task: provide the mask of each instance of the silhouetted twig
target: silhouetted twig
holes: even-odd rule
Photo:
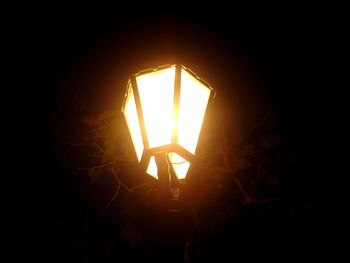
[[[272,114],[278,107],[280,103],[280,100],[278,100],[274,105],[270,111],[262,118],[260,122],[259,122],[254,126],[246,131],[241,137],[239,141],[242,143],[249,134],[251,133],[263,124]]]

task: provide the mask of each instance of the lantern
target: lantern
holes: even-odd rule
[[[199,78],[197,75],[187,68],[181,65],[168,65],[154,69],[143,71],[131,76],[128,82],[122,109],[132,140],[136,155],[142,169],[155,178],[159,180],[159,162],[157,162],[157,154],[164,153],[168,165],[179,180],[185,179],[188,172],[189,168],[195,157],[197,145],[206,111],[208,103],[211,98],[215,93],[208,83]]]

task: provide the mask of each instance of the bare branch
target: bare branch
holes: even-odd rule
[[[133,187],[129,188],[132,190],[135,190],[139,188],[141,188],[147,185],[150,185],[152,183],[142,183],[144,184],[137,185]]]
[[[236,184],[246,200],[247,201],[249,201],[251,198],[247,193],[243,187],[242,185],[237,178],[233,177],[234,180]]]
[[[149,196],[150,193],[154,191],[154,187],[152,186],[143,197],[136,199],[136,201],[144,200],[145,198]]]
[[[253,196],[255,194],[256,188],[258,184],[260,181],[262,172],[261,171],[261,167],[262,166],[258,165],[258,169],[257,176],[255,179],[252,190],[251,191],[250,196]]]
[[[104,151],[96,142],[93,142],[93,145],[100,151],[97,153],[100,153]]]
[[[260,122],[259,122],[253,127],[249,129],[244,133],[239,141],[242,143],[248,135],[261,126],[272,114],[278,107],[280,103],[280,100],[278,100],[269,112],[262,118]]]
[[[235,176],[233,176],[235,182],[241,192],[246,200],[246,201],[250,200],[251,197],[247,194],[247,192],[244,188],[243,186]],[[228,160],[227,157],[227,156],[222,148],[222,146],[220,149],[225,165],[227,169],[232,170],[231,165]]]
[[[111,169],[112,173],[114,176],[114,177],[117,181],[119,185],[124,187],[127,191],[132,192],[133,192],[133,189],[129,188],[128,186],[121,182],[116,172],[113,167]]]
[[[77,92],[73,91],[73,95],[76,100],[83,110],[84,110],[88,113],[92,115],[94,115],[94,113],[89,109],[90,108],[86,106],[85,103],[82,102],[82,101],[76,93]]]
[[[119,183],[115,192],[114,196],[112,198],[105,207],[104,210],[105,210],[114,202],[117,197],[119,193],[121,186],[121,184]]]
[[[99,168],[101,168],[112,165],[113,164],[116,162],[122,160],[120,159],[115,159],[109,162],[98,165],[92,167],[82,168],[78,168],[78,170],[89,170]]]

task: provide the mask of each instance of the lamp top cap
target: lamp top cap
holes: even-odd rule
[[[213,94],[213,98],[214,96],[215,98],[216,92],[211,86],[208,82],[201,78],[189,68],[181,64],[168,64],[160,66],[154,68],[150,68],[145,70],[140,71],[137,73],[130,76],[130,79],[138,77],[138,76],[154,72],[169,68],[174,67],[176,67],[181,68],[185,70],[195,78],[208,88],[210,89]]]

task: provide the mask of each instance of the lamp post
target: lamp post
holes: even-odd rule
[[[132,140],[136,155],[142,170],[159,181],[159,194],[166,199],[177,199],[180,184],[186,179],[190,166],[194,164],[196,157],[196,149],[208,103],[215,94],[215,92],[208,83],[201,79],[192,71],[180,64],[163,66],[153,69],[143,71],[131,76],[128,82],[122,109]]]

